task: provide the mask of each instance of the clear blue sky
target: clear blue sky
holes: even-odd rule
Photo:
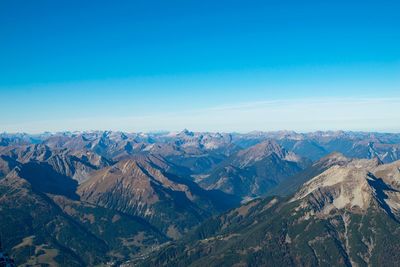
[[[400,2],[395,0],[357,1],[349,0],[289,1],[285,0],[267,1],[210,1],[206,0],[158,1],[35,1],[1,0],[0,5],[0,131],[18,132],[106,129],[131,131],[170,130],[189,128],[194,130],[233,131],[292,129],[302,131],[325,129],[400,131]]]

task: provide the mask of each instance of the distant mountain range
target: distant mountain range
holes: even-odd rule
[[[180,266],[218,265],[227,266],[294,266],[345,265],[349,266],[380,265],[390,266],[399,261],[396,251],[400,248],[400,192],[400,134],[353,132],[327,132],[297,133],[288,131],[239,133],[206,133],[185,131],[174,133],[129,133],[105,131],[49,133],[35,135],[23,134],[0,134],[0,235],[4,248],[19,265],[45,264],[67,266],[109,265]]]

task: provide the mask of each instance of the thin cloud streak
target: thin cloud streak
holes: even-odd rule
[[[72,118],[60,121],[54,120],[33,121],[28,123],[11,124],[5,125],[3,130],[9,132],[29,132],[36,133],[45,131],[106,130],[119,130],[131,132],[141,132],[163,130],[176,131],[186,128],[199,131],[246,132],[254,130],[293,130],[301,132],[319,130],[344,130],[400,132],[400,112],[396,112],[400,106],[400,98],[310,98],[306,99],[272,100],[251,102],[222,106],[218,106],[201,109],[188,110],[184,112],[176,112],[133,116],[115,117],[111,116],[105,117]]]
[[[213,111],[230,110],[248,108],[254,108],[262,106],[283,105],[288,105],[296,103],[301,103],[309,105],[310,104],[316,104],[335,103],[347,103],[368,104],[385,103],[389,103],[393,102],[398,103],[400,102],[400,98],[394,97],[396,98],[311,98],[289,99],[283,100],[281,99],[275,100],[259,101],[240,103],[232,105],[227,105],[212,107],[203,110],[208,110]]]

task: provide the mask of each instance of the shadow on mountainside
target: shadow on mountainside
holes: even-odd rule
[[[79,200],[79,197],[76,193],[78,182],[67,176],[61,174],[55,171],[50,165],[46,163],[34,162],[29,162],[21,166],[20,176],[29,182],[34,190],[44,193],[48,193],[56,195],[61,195],[69,198],[75,200]]]
[[[390,207],[386,202],[385,200],[388,199],[388,195],[384,191],[399,192],[398,190],[392,188],[388,185],[380,178],[375,177],[373,174],[369,173],[367,181],[370,186],[375,190],[375,195],[377,200],[380,205],[392,219],[399,223],[400,223],[400,222],[392,211]]]

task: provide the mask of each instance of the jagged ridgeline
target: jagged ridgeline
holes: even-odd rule
[[[81,266],[121,265],[166,266],[326,266],[395,266],[399,261],[400,162],[400,134],[340,132],[319,132],[304,134],[292,132],[254,132],[246,134],[206,133],[185,131],[174,133],[71,132],[38,135],[18,134],[0,134],[0,233],[4,250],[20,265]]]

